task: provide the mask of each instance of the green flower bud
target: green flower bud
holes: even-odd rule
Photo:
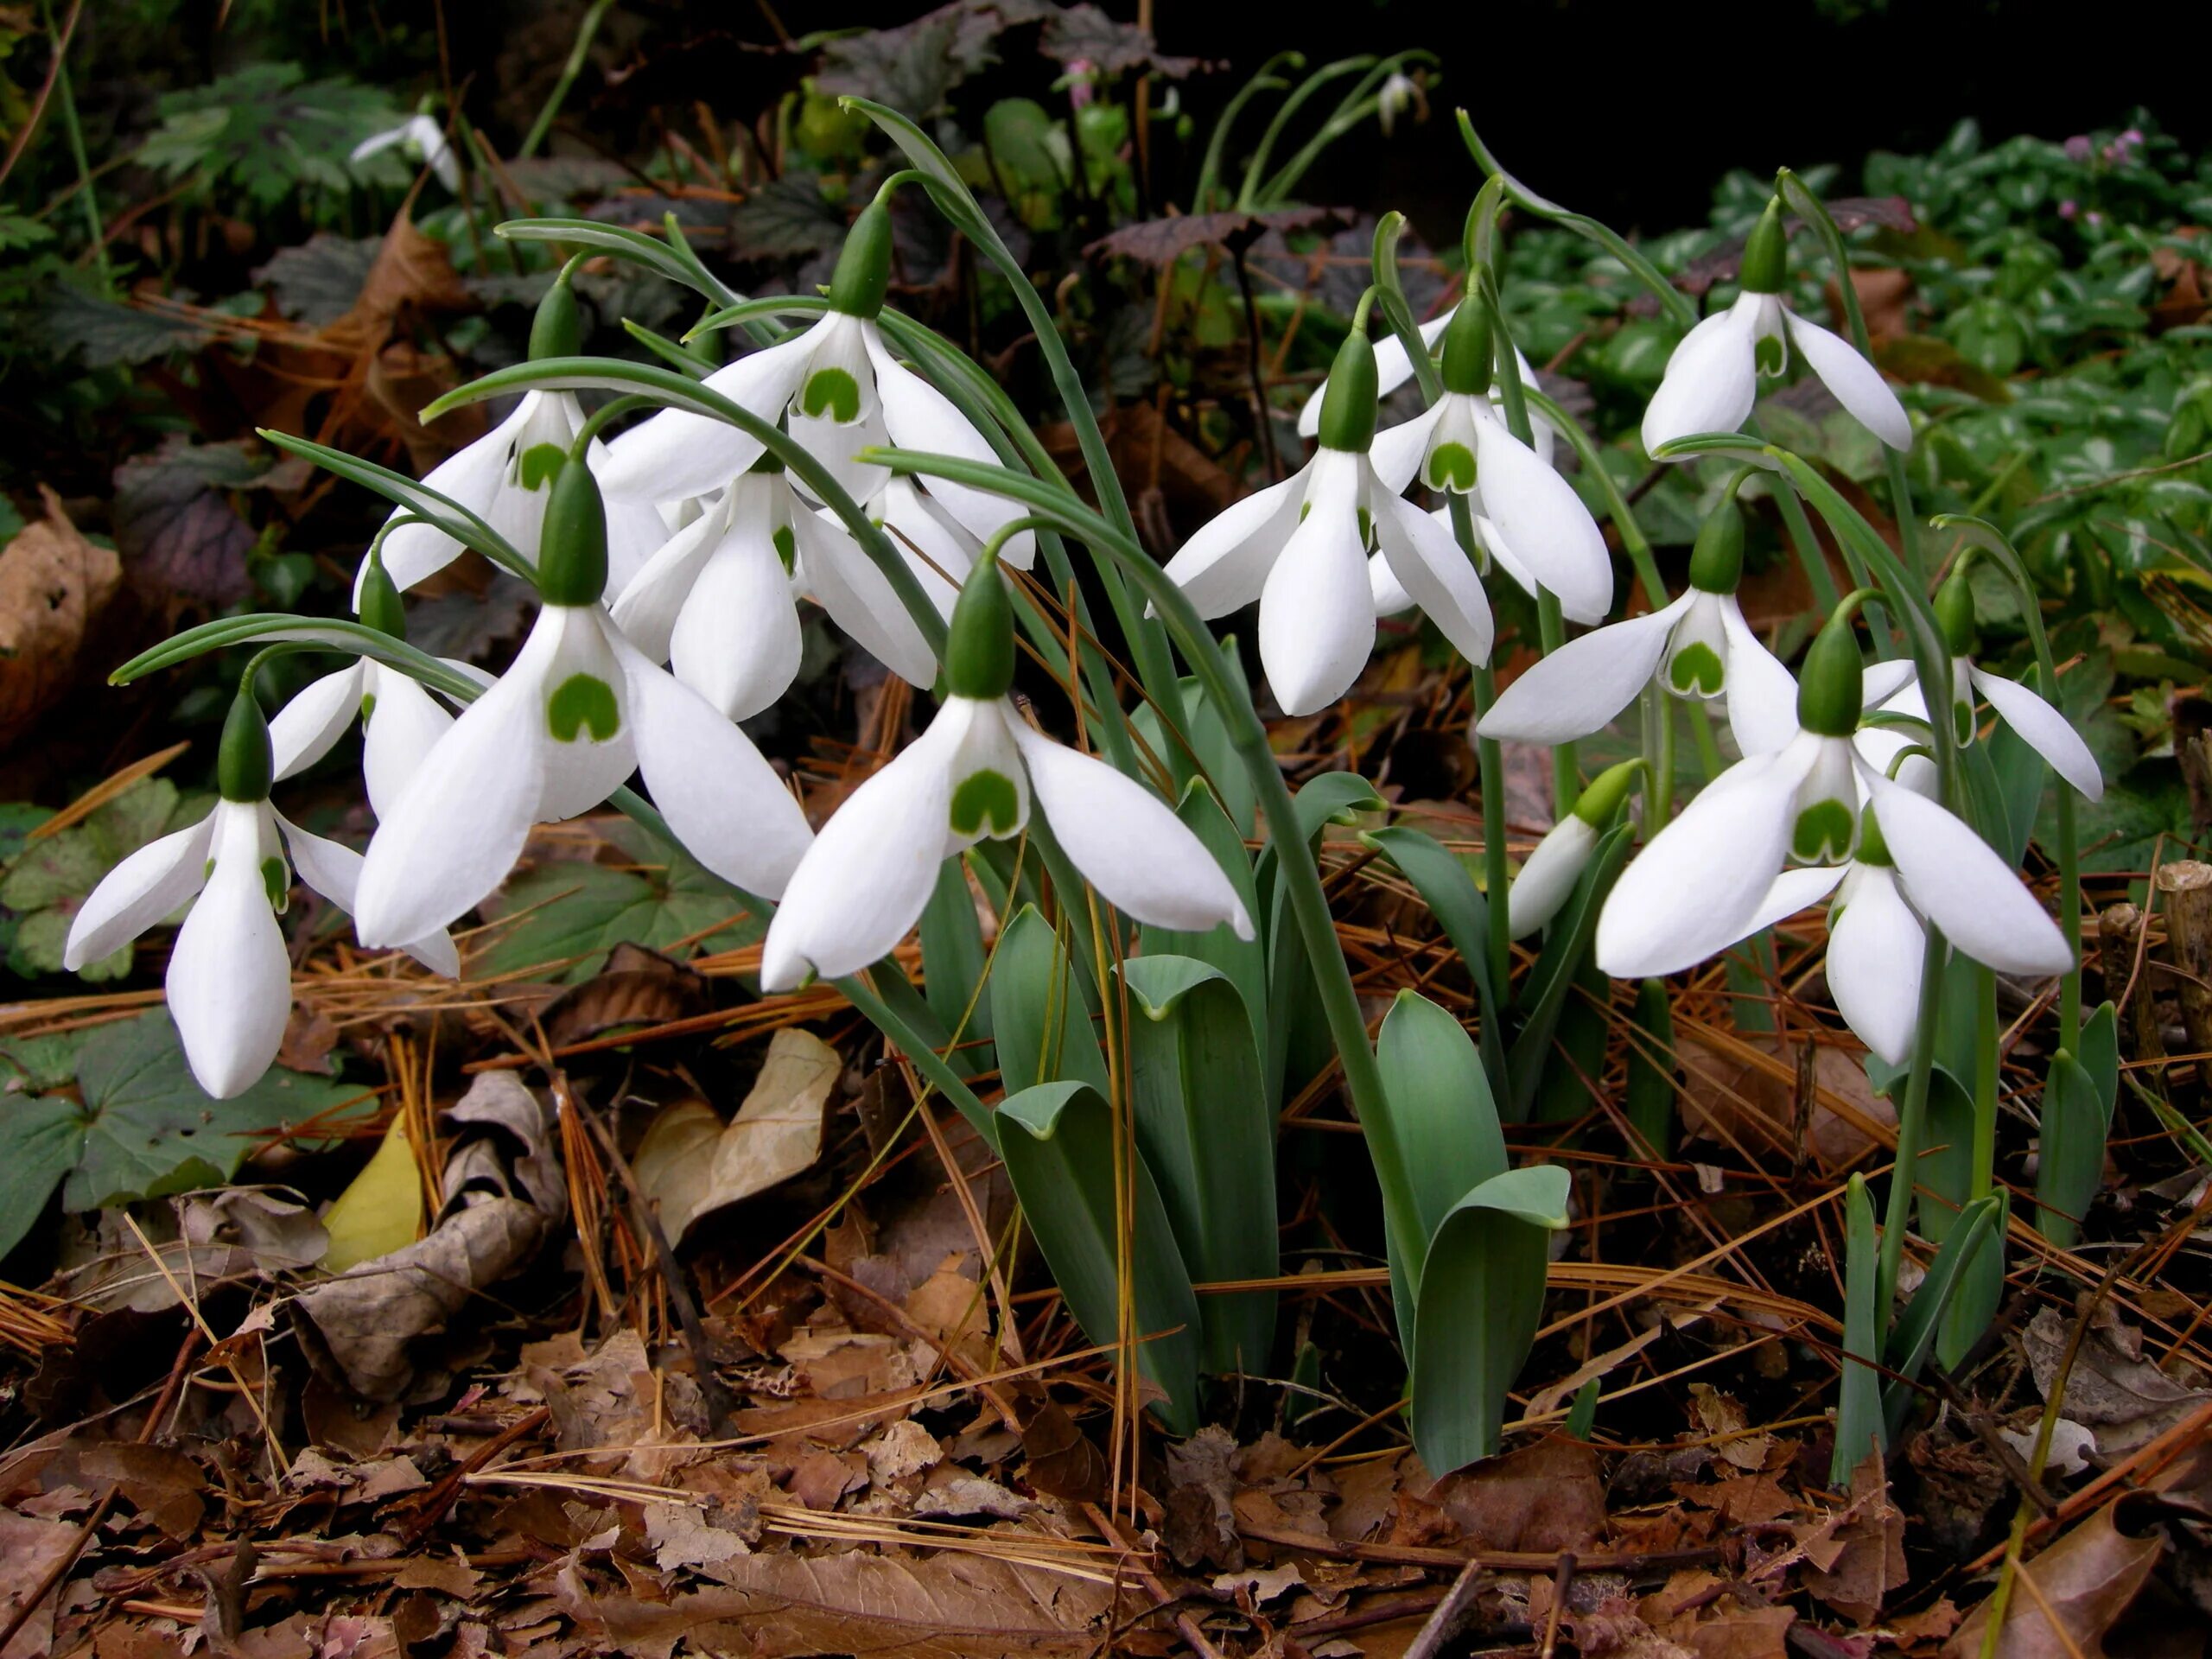
[[[1980,643],[1974,603],[1967,575],[1967,562],[1961,560],[1941,587],[1934,601],[1934,609],[1950,654],[1955,657],[1971,657],[1977,653]]]
[[[358,609],[359,619],[365,625],[397,639],[404,640],[407,636],[407,625],[401,594],[389,575],[382,562],[380,547],[372,546],[368,557],[368,565],[361,583]]]
[[[573,356],[581,350],[582,329],[579,304],[565,276],[554,283],[537,306],[529,339],[529,358],[537,359]]]
[[[995,553],[978,559],[964,580],[950,622],[944,665],[946,686],[951,695],[977,699],[1002,697],[1011,688],[1017,664],[1012,605],[998,569]]]
[[[1743,291],[1759,294],[1779,293],[1786,278],[1787,235],[1783,224],[1783,205],[1778,196],[1771,200],[1747,238],[1740,264],[1739,283]]]
[[[268,723],[250,684],[241,683],[226,721],[219,747],[218,786],[224,799],[251,804],[268,799],[273,779],[273,752]]]
[[[540,545],[537,582],[543,603],[588,607],[602,598],[607,575],[607,532],[604,502],[595,480],[582,460],[571,455],[560,467],[549,490]]]
[[[1714,594],[1732,594],[1741,578],[1746,531],[1741,511],[1732,496],[1725,499],[1701,525],[1694,543],[1688,575],[1693,588]]]
[[[1646,763],[1640,758],[1618,763],[1601,772],[1584,788],[1573,810],[1574,815],[1593,828],[1601,830],[1611,825]]]
[[[1817,633],[1807,652],[1799,682],[1798,721],[1805,730],[1822,736],[1849,737],[1859,728],[1863,704],[1863,658],[1847,608],[1831,617]]]
[[[832,310],[873,320],[881,309],[889,284],[893,247],[893,227],[887,207],[879,199],[862,210],[852,226],[842,250],[830,284],[829,302]]]
[[[1319,442],[1325,448],[1364,454],[1371,446],[1379,410],[1379,382],[1373,346],[1364,334],[1355,328],[1339,347],[1326,383],[1319,426]]]
[[[1495,369],[1494,327],[1487,302],[1472,296],[1461,302],[1444,332],[1442,345],[1441,380],[1447,392],[1480,397],[1489,391]]]

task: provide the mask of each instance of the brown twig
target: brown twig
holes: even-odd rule
[[[1405,1659],[1432,1659],[1446,1642],[1458,1634],[1476,1598],[1489,1583],[1491,1577],[1479,1558],[1470,1558],[1460,1570],[1442,1602],[1439,1604],[1405,1653]]]

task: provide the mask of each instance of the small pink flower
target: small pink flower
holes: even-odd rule
[[[2075,218],[2078,210],[2077,203],[2072,199],[2063,200],[2058,205],[2057,213],[2061,218],[2070,221]]]
[[[1069,81],[1068,92],[1071,108],[1080,110],[1093,101],[1095,95],[1093,79],[1096,67],[1088,60],[1078,59],[1070,61],[1067,67]]]
[[[2084,135],[2076,135],[2067,139],[2063,145],[2064,151],[2069,159],[2079,162],[2085,162],[2090,159],[2093,150],[2091,140]]]

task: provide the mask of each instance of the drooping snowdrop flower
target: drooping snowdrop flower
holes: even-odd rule
[[[273,771],[270,729],[249,687],[242,687],[226,722],[218,763],[219,800],[207,818],[142,847],[108,874],[78,912],[65,946],[64,965],[73,970],[108,956],[191,900],[169,960],[166,982],[168,1004],[193,1074],[207,1095],[227,1099],[250,1088],[276,1059],[291,1007],[289,956],[276,917],[289,893],[293,868],[309,887],[346,910],[353,907],[361,858],[350,849],[304,831],[276,812],[268,798]],[[443,930],[425,929],[403,947],[435,973],[458,975],[459,953]]]
[[[1735,431],[1753,410],[1759,376],[1782,373],[1793,347],[1845,410],[1884,443],[1900,451],[1911,448],[1910,418],[1878,371],[1847,340],[1789,310],[1780,297],[1786,269],[1786,235],[1778,197],[1769,207],[1747,240],[1741,264],[1739,296],[1728,309],[1706,317],[1676,346],[1641,425],[1647,453],[1671,440],[1699,433]]]
[[[1847,606],[1826,624],[1808,652],[1798,701],[1799,734],[1779,751],[1740,760],[1701,792],[1623,873],[1599,917],[1595,956],[1603,971],[1623,979],[1667,975],[1706,959],[1834,887],[1847,864],[1860,871],[1851,901],[1866,906],[1856,927],[1866,941],[1847,940],[1843,973],[1855,1006],[1862,1006],[1855,963],[1878,963],[1901,976],[1904,960],[1891,956],[1898,924],[1883,883],[1891,880],[1969,957],[2005,972],[2058,973],[2071,966],[2071,953],[2056,925],[2011,868],[1960,818],[1866,765],[1852,745],[1863,698],[1862,667]],[[1890,1042],[1894,1027],[1868,1010],[1869,1029]],[[1861,830],[1873,824],[1882,845],[1868,855]],[[1816,868],[1785,872],[1789,861]]]
[[[345,668],[311,683],[283,706],[270,725],[276,781],[305,771],[327,754],[358,717],[363,728],[363,769],[372,810],[381,818],[394,804],[420,762],[451,726],[453,718],[422,685],[402,672],[361,656]],[[380,551],[372,546],[359,587],[362,620],[396,639],[405,639],[406,624],[397,590],[382,568]]]
[[[1394,332],[1374,346],[1377,374],[1376,397],[1385,397],[1414,378],[1414,365]],[[1327,382],[1313,391],[1300,410],[1297,425],[1300,436],[1311,439],[1318,435]],[[1546,419],[1531,410],[1532,446],[1539,459],[1550,466],[1554,454],[1556,436]],[[1443,340],[1459,309],[1420,325],[1418,332],[1424,343],[1433,349]],[[1514,353],[1516,369],[1524,387],[1540,390],[1535,369],[1516,346]],[[1488,394],[1491,412],[1503,419],[1503,391],[1493,384]]]
[[[1232,505],[1195,534],[1164,568],[1204,618],[1220,617],[1258,599],[1261,658],[1277,701],[1288,715],[1311,714],[1335,701],[1351,687],[1371,652],[1375,637],[1376,599],[1367,562],[1370,534],[1399,584],[1471,663],[1486,661],[1494,632],[1490,607],[1475,569],[1446,531],[1378,480],[1370,460],[1376,418],[1375,350],[1357,327],[1338,352],[1316,454],[1299,474]]]
[[[533,390],[525,393],[512,411],[493,429],[433,468],[422,483],[472,512],[501,535],[528,563],[536,563],[550,484],[586,421],[581,404],[571,391]],[[397,589],[409,589],[461,556],[463,543],[401,506],[390,516],[384,534],[384,565]],[[647,502],[618,501],[608,510],[610,596],[618,592],[666,537],[666,526]],[[542,299],[533,322],[529,349],[531,359],[575,355],[580,347],[581,319],[565,271]],[[594,441],[588,464],[603,466],[607,448]],[[362,601],[357,582],[355,607]]]
[[[356,924],[365,944],[414,937],[459,917],[496,889],[520,854],[534,823],[575,816],[601,803],[637,769],[677,838],[701,864],[743,888],[772,898],[780,893],[810,836],[801,809],[745,734],[698,694],[645,658],[613,624],[598,599],[605,588],[606,523],[598,488],[588,469],[572,461],[559,469],[548,505],[538,575],[542,607],[516,659],[424,757],[371,841],[361,880]]]
[[[1385,490],[1399,494],[1414,477],[1434,491],[1470,495],[1484,546],[1526,587],[1531,579],[1559,597],[1563,615],[1585,624],[1601,621],[1612,603],[1613,575],[1601,531],[1571,485],[1535,450],[1515,438],[1490,399],[1494,365],[1494,330],[1487,303],[1473,297],[1457,308],[1443,336],[1442,394],[1421,416],[1376,435],[1370,454],[1373,471]]]
[[[1980,642],[1968,573],[1969,559],[1962,556],[1937,593],[1934,607],[1952,656],[1951,697],[1955,730],[1961,744],[1971,742],[1978,726],[1974,695],[1978,691],[2005,724],[2066,781],[2092,802],[2101,798],[2102,774],[2093,753],[2069,719],[2030,687],[1982,669],[1974,660]],[[1925,708],[1916,685],[1906,694],[1924,718]]]
[[[1015,661],[1011,607],[994,559],[984,558],[972,569],[956,608],[944,665],[948,696],[925,734],[843,802],[798,864],[764,943],[760,978],[764,991],[793,989],[811,976],[834,979],[861,971],[889,952],[921,917],[944,860],[984,839],[1020,835],[1033,806],[1049,823],[1076,868],[1108,902],[1140,922],[1197,932],[1226,922],[1243,938],[1253,937],[1252,923],[1219,865],[1163,802],[1107,764],[1034,732],[1008,699]]]
[[[1796,734],[1797,687],[1786,667],[1761,643],[1745,620],[1736,595],[1744,551],[1744,520],[1732,499],[1726,499],[1700,527],[1684,594],[1661,609],[1584,633],[1546,656],[1508,686],[1478,724],[1482,737],[1554,744],[1586,737],[1609,724],[1654,679],[1675,696],[1722,698],[1739,748],[1746,756],[1780,749]]]
[[[418,112],[394,127],[377,133],[358,143],[351,152],[351,159],[359,162],[396,145],[421,164],[429,166],[448,192],[458,194],[462,182],[459,162],[441,124],[429,115]]]
[[[1420,82],[1399,69],[1392,69],[1376,97],[1378,124],[1385,138],[1390,137],[1396,121],[1411,111],[1417,122],[1426,122],[1429,113],[1425,92]]]
[[[863,448],[892,444],[995,464],[998,454],[949,399],[895,358],[877,326],[890,278],[892,228],[887,207],[879,200],[858,215],[833,273],[827,314],[804,331],[718,370],[703,384],[771,423],[787,417],[790,435],[823,465],[856,501],[867,501],[882,489],[887,469],[857,459]],[[763,448],[757,439],[726,423],[683,410],[664,410],[613,440],[600,472],[609,496],[664,502],[717,491],[749,468]],[[928,491],[957,522],[982,541],[1024,512],[1007,498],[942,480],[931,480]],[[1016,568],[1027,569],[1034,558],[1034,535],[1026,530],[1008,538],[1004,556]]]
[[[1643,762],[1639,759],[1620,763],[1597,775],[1580,793],[1573,810],[1548,831],[1522,865],[1507,893],[1512,938],[1528,938],[1548,923],[1569,899],[1600,839],[1612,823]]]

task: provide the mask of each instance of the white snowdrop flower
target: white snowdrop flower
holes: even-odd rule
[[[1643,762],[1637,759],[1617,765],[1599,774],[1582,790],[1573,810],[1549,830],[1523,863],[1507,893],[1511,936],[1517,940],[1535,933],[1551,920],[1571,896],[1600,839],[1612,823]]]
[[[351,160],[359,162],[390,148],[399,147],[411,158],[430,168],[448,192],[458,194],[462,182],[458,159],[440,124],[428,114],[416,113],[395,127],[377,133],[360,142],[351,152]]]
[[[1829,620],[1808,651],[1798,702],[1799,733],[1778,751],[1744,760],[1725,772],[1653,839],[1618,881],[1599,919],[1595,960],[1613,977],[1637,978],[1673,973],[1706,959],[1834,887],[1847,865],[1868,872],[1852,886],[1868,944],[1866,959],[1902,976],[1904,960],[1889,955],[1898,937],[1884,871],[1892,869],[1918,912],[1938,923],[1963,953],[2005,972],[2058,973],[2071,966],[2071,955],[2056,925],[2018,877],[1969,827],[1942,807],[1868,766],[1852,744],[1864,696],[1859,652],[1847,610]],[[1882,846],[1863,857],[1862,823],[1876,826]],[[1888,1041],[1894,1027],[1870,1010],[1868,1026]],[[1844,976],[1852,982],[1856,941],[1846,944]],[[1784,873],[1786,862],[1825,868]],[[1857,985],[1845,995],[1864,1008]]]
[[[825,467],[855,501],[868,501],[883,488],[887,469],[857,459],[864,448],[890,444],[996,465],[997,454],[946,397],[895,358],[877,323],[889,281],[892,236],[888,211],[879,200],[861,213],[849,236],[830,285],[828,312],[812,326],[778,344],[753,352],[709,376],[704,384],[772,424],[787,416],[790,435]],[[757,439],[726,423],[684,410],[664,410],[613,440],[600,473],[609,496],[664,502],[717,491],[750,467],[763,449]],[[928,491],[951,517],[982,541],[1025,512],[1005,497],[942,480],[931,480]],[[1025,529],[1005,543],[1007,563],[1027,569],[1035,556],[1034,536]]]
[[[1747,240],[1741,265],[1741,294],[1728,309],[1706,317],[1676,346],[1643,418],[1641,435],[1647,453],[1669,441],[1698,433],[1735,431],[1755,406],[1759,376],[1781,373],[1793,347],[1844,409],[1884,443],[1897,450],[1910,449],[1913,439],[1909,416],[1878,369],[1842,338],[1792,312],[1779,297],[1785,273],[1786,240],[1778,199],[1772,201]]]
[[[1376,410],[1373,347],[1357,329],[1338,350],[1317,453],[1294,476],[1233,504],[1192,537],[1165,568],[1203,618],[1218,618],[1258,599],[1261,658],[1276,700],[1288,715],[1313,713],[1338,699],[1353,685],[1373,648],[1377,599],[1367,562],[1371,537],[1400,589],[1415,601],[1468,661],[1486,661],[1494,636],[1491,610],[1477,571],[1446,529],[1377,480],[1370,458]]]
[[[226,1099],[248,1090],[275,1062],[291,1007],[289,956],[276,917],[289,893],[293,868],[308,887],[347,911],[353,907],[361,857],[350,849],[306,832],[276,812],[268,798],[273,771],[270,729],[250,690],[242,688],[226,723],[218,767],[219,798],[207,818],[160,838],[124,859],[92,891],[75,917],[65,948],[64,966],[73,970],[111,954],[191,901],[169,960],[166,982],[168,1004],[194,1077],[208,1095]],[[402,947],[436,973],[454,976],[461,968],[454,944],[442,929],[424,928]]]
[[[1743,615],[1736,594],[1743,558],[1744,524],[1733,499],[1725,500],[1700,528],[1685,593],[1659,610],[1596,629],[1548,654],[1509,685],[1478,724],[1481,736],[1547,744],[1573,741],[1601,730],[1655,680],[1676,696],[1724,700],[1738,747],[1746,755],[1777,751],[1796,734],[1797,687],[1786,667],[1759,641]]]
[[[1253,938],[1253,925],[1220,866],[1165,803],[1108,764],[1040,735],[1020,717],[1007,695],[1015,661],[1011,609],[995,561],[979,561],[963,587],[946,653],[947,696],[923,735],[853,792],[816,838],[791,878],[762,948],[761,984],[765,991],[793,989],[810,976],[837,979],[880,961],[920,918],[944,860],[986,838],[1004,839],[1021,833],[1033,805],[1050,824],[1074,866],[1109,903],[1141,923],[1197,932],[1226,922],[1243,938]]]
[[[1414,365],[1399,338],[1393,332],[1373,347],[1377,372],[1376,397],[1385,397],[1414,378]],[[1300,411],[1298,434],[1308,440],[1318,435],[1327,382],[1313,391]],[[1539,459],[1548,466],[1553,461],[1557,437],[1547,420],[1531,410],[1531,444]],[[1443,340],[1459,308],[1421,325],[1418,331],[1423,342],[1433,348]],[[1518,374],[1524,387],[1541,390],[1534,367],[1516,347],[1514,353]],[[1493,385],[1487,394],[1491,413],[1502,420],[1504,397],[1502,389]]]
[[[423,759],[369,844],[355,917],[364,944],[413,937],[456,918],[492,893],[509,872],[535,823],[574,816],[597,805],[638,770],[678,842],[703,866],[741,887],[772,899],[781,892],[810,836],[802,811],[773,770],[734,722],[632,645],[597,601],[605,586],[605,524],[596,486],[587,468],[568,467],[555,481],[538,572],[542,607],[515,661]]]

